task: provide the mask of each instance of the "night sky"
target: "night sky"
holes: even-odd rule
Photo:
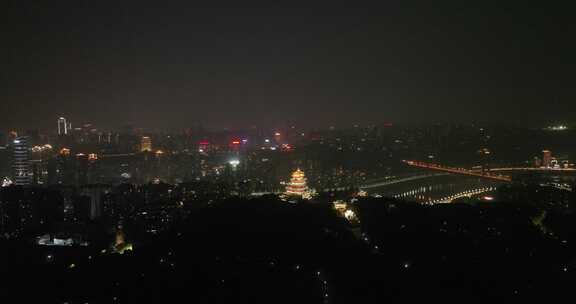
[[[271,126],[287,122],[305,126],[343,125],[359,123],[434,121],[438,120],[529,121],[536,119],[568,119],[576,115],[574,80],[576,27],[571,17],[572,9],[543,1],[537,2],[541,7],[531,6],[531,2],[481,1],[423,1],[428,4],[411,5],[409,1],[379,1],[378,6],[362,6],[358,1],[347,1],[346,6],[333,2],[290,7],[267,2],[268,7],[252,6],[241,0],[232,5],[217,1],[95,1],[65,0],[37,1],[1,1],[0,16],[3,23],[0,69],[0,128],[55,127],[57,116],[64,115],[74,123],[90,122],[103,127],[121,126],[129,123],[146,127],[187,127],[199,122],[214,127]]]

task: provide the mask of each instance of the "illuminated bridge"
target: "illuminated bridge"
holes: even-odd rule
[[[423,203],[432,205],[436,204],[445,203],[450,203],[455,200],[460,198],[467,197],[472,197],[497,190],[495,186],[489,186],[491,187],[486,187],[471,189],[466,190],[443,197],[439,198],[435,198],[427,197],[423,195],[418,195],[424,192],[425,188],[418,189],[394,195],[394,198],[404,199],[409,198],[415,198],[420,199]],[[485,200],[490,200],[494,198],[488,198]]]
[[[449,175],[446,173],[438,173],[436,174],[428,174],[413,176],[405,177],[403,178],[387,179],[383,181],[369,181],[364,184],[365,185],[360,186],[360,189],[364,190],[397,184],[407,182],[434,177]]]
[[[491,168],[487,170],[491,172],[508,171],[525,171],[538,172],[559,173],[576,173],[576,168],[555,168],[535,167],[506,167],[502,168]]]
[[[510,182],[513,180],[510,176],[492,173],[489,171],[480,172],[463,168],[457,168],[445,166],[437,164],[417,161],[404,160],[403,162],[410,166],[427,169],[445,172],[454,174],[458,174],[479,177],[494,180],[506,182]]]

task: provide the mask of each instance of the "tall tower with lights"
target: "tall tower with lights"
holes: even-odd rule
[[[67,135],[71,126],[69,125],[64,117],[60,117],[57,122],[58,126],[58,135]]]
[[[308,191],[307,181],[304,172],[299,169],[298,169],[292,173],[291,181],[287,184],[286,189],[286,194],[289,195],[301,196],[304,194]]]

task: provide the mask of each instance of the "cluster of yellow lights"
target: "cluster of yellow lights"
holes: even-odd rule
[[[485,148],[481,149],[478,152],[478,153],[487,155],[491,154],[491,151],[489,149]]]
[[[71,152],[71,150],[67,148],[62,148],[59,152],[60,155],[65,156],[69,156]],[[88,156],[88,160],[89,160],[93,161],[98,159],[98,155],[95,153],[91,153],[86,156]],[[77,152],[76,157],[83,157],[87,155],[85,153],[84,153],[78,153]]]
[[[344,212],[344,216],[347,220],[352,222],[353,221],[357,221],[358,219],[354,211],[349,209]]]
[[[304,178],[305,175],[304,172],[299,169],[298,169],[292,173],[292,178],[295,179],[299,179]]]
[[[133,245],[129,243],[128,243],[121,246],[117,249],[117,251],[119,254],[123,254],[129,251],[133,251]]]
[[[339,215],[339,216],[343,217],[352,223],[358,223],[359,219],[354,211],[351,206],[349,206],[346,202],[342,201],[336,201],[332,203],[335,210],[336,210]]]
[[[343,214],[346,211],[347,207],[347,203],[339,200],[340,201],[337,201],[333,202],[334,208],[337,211]]]
[[[50,144],[46,144],[41,146],[36,146],[32,147],[32,152],[40,152],[48,150],[51,150],[53,148]]]
[[[70,149],[66,148],[62,148],[59,153],[61,155],[66,156],[70,155]]]
[[[152,143],[151,138],[147,136],[143,136],[141,139],[141,152],[145,152],[146,151],[151,152],[152,150]]]

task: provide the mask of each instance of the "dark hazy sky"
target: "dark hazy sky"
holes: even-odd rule
[[[179,127],[201,122],[209,126],[269,125],[284,121],[313,125],[392,121],[446,120],[451,118],[501,121],[541,118],[567,119],[576,115],[575,83],[576,29],[569,8],[559,6],[552,1],[531,2],[481,1],[426,1],[417,5],[410,1],[372,1],[380,4],[363,6],[359,1],[331,2],[292,7],[280,5],[252,6],[243,1],[234,1],[232,6],[220,1],[88,1],[77,0],[35,1],[2,1],[0,12],[2,23],[0,81],[0,127],[51,127],[60,114],[77,123],[89,121],[102,126],[116,126],[128,123],[151,127]]]

